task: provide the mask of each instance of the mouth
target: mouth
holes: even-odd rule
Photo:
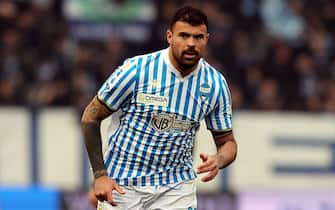
[[[187,51],[183,53],[184,57],[188,59],[196,58],[198,55],[198,53],[194,51]]]

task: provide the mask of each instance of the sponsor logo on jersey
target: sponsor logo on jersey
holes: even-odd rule
[[[180,131],[185,132],[194,127],[198,126],[200,124],[197,122],[192,122],[185,120],[177,120],[174,114],[161,113],[159,114],[154,114],[151,120],[151,126],[157,131],[163,132],[164,131]]]
[[[154,115],[151,121],[151,124],[154,129],[158,131],[166,131],[170,130],[172,126],[174,121],[174,116],[172,115],[164,114],[160,114],[158,115]]]
[[[137,101],[146,105],[151,105],[167,107],[168,105],[168,100],[169,98],[165,96],[161,96],[149,94],[143,93],[139,93],[137,96]]]

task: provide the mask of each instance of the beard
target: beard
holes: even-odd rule
[[[173,50],[172,51],[172,55],[177,63],[178,67],[182,70],[187,70],[191,69],[197,65],[201,57],[197,51],[193,50],[186,50],[182,52],[181,53],[180,55],[176,52]],[[188,58],[187,55],[191,55],[195,57]]]

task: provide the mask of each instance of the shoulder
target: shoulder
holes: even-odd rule
[[[162,51],[156,51],[150,53],[139,55],[125,59],[123,63],[113,72],[114,77],[120,76],[124,75],[128,77],[133,77],[138,78],[140,74],[144,73],[143,69],[150,65],[154,60],[160,56],[161,52]]]
[[[162,57],[160,56],[164,50],[158,50],[160,51],[156,51],[144,54],[138,55],[135,56],[127,59],[126,61],[130,60],[129,61],[131,62],[136,63],[143,63],[141,64],[151,62],[157,58]]]
[[[220,71],[207,62],[206,60],[202,59],[201,60],[201,65],[202,65],[204,70],[210,75],[210,78],[213,78],[214,81],[212,82],[220,82],[218,83],[226,82],[226,79],[222,72],[223,71]]]
[[[223,71],[219,71],[207,62],[205,61],[203,61],[204,68],[210,76],[208,77],[209,81],[209,85],[213,88],[213,93],[216,94],[217,100],[217,102],[222,103],[226,103],[223,101],[230,101],[231,103],[230,89],[229,91],[228,83],[222,72]]]
[[[157,51],[149,53],[146,54],[136,55],[132,57],[130,57],[124,60],[124,62],[118,68],[118,69],[123,71],[125,70],[129,70],[131,69],[136,71],[136,69],[139,69],[135,67],[140,67],[144,64],[148,62],[150,62],[151,58],[156,57],[160,52],[161,51]]]

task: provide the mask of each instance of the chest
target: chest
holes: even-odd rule
[[[169,114],[174,114],[183,118],[196,121],[199,121],[213,109],[215,105],[215,100],[217,93],[212,82],[203,80],[203,79],[195,77],[191,77],[183,80],[169,78],[164,80],[160,79],[150,79],[140,82],[135,90],[132,102],[134,106],[140,107],[140,111],[146,112],[150,111],[163,112]]]

